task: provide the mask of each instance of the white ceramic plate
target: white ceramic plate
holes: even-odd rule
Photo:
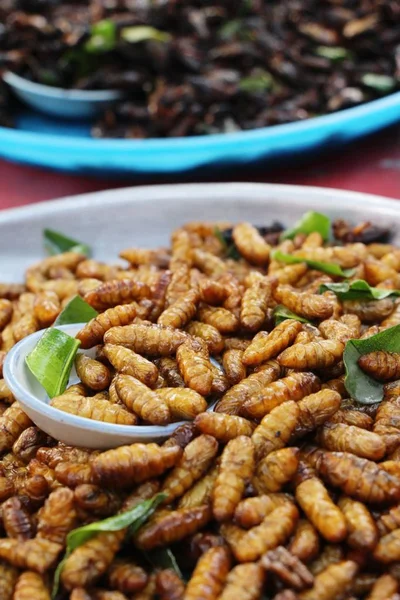
[[[170,232],[179,225],[190,220],[247,220],[260,225],[279,220],[289,226],[307,210],[316,210],[324,212],[335,218],[340,217],[355,221],[371,219],[376,224],[392,225],[400,243],[400,203],[381,197],[358,193],[312,187],[245,183],[172,185],[137,187],[87,194],[0,212],[0,281],[21,281],[26,266],[43,257],[42,230],[46,227],[52,228],[92,245],[96,259],[115,259],[122,248],[130,246],[152,247],[168,243]]]
[[[386,198],[336,190],[304,187],[257,184],[234,184],[175,185],[124,189],[79,196],[8,211],[0,213],[0,281],[21,281],[26,267],[43,257],[42,230],[46,227],[58,230],[93,247],[95,257],[101,260],[114,260],[122,248],[130,246],[153,247],[168,243],[169,235],[174,228],[189,220],[245,220],[262,225],[278,220],[289,226],[307,210],[317,210],[336,218],[346,218],[356,223],[362,220],[370,220],[374,223],[393,227],[395,238],[400,243],[400,203]],[[127,437],[126,427],[115,426],[115,434],[104,427],[102,423],[93,422],[85,429],[77,427],[72,438],[63,434],[62,427],[47,424],[35,418],[39,425],[54,436],[76,444],[106,447],[134,441],[137,436],[136,428],[132,428],[132,435]],[[147,439],[160,439],[160,432]],[[20,385],[28,386],[21,378]],[[13,377],[14,370],[7,375]]]

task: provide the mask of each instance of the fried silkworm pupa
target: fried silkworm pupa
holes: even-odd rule
[[[82,509],[96,516],[105,517],[111,516],[117,513],[121,509],[122,503],[122,499],[119,494],[110,490],[106,490],[92,484],[81,484],[74,490],[74,499],[77,506]]]
[[[317,531],[313,525],[306,519],[300,519],[298,523],[293,536],[288,547],[291,553],[299,558],[304,564],[309,562],[318,555],[320,547],[319,536]]]
[[[83,397],[75,395],[64,394],[52,399],[50,405],[64,412],[65,412],[88,419],[122,425],[135,425],[137,422],[137,417],[126,410],[122,407],[116,404],[112,404],[107,400],[101,400],[90,397]]]
[[[347,497],[341,497],[338,502],[338,506],[345,518],[348,531],[347,543],[350,547],[362,550],[371,550],[376,546],[378,539],[378,532],[377,527],[373,518],[367,507],[362,503]]]
[[[195,316],[200,298],[200,294],[197,287],[191,289],[185,294],[181,296],[173,303],[168,306],[161,314],[158,319],[158,324],[171,327],[177,329],[181,329]]]
[[[132,279],[124,279],[120,280],[108,281],[91,290],[84,295],[84,300],[97,310],[105,310],[111,307],[132,302],[134,300],[140,300],[150,295],[150,290],[147,285]]]
[[[223,357],[223,365],[224,371],[228,380],[231,385],[236,385],[241,381],[246,378],[246,368],[243,362],[243,351],[239,349],[229,349],[224,352]]]
[[[85,463],[76,463],[67,461],[57,464],[54,471],[55,477],[58,482],[63,485],[73,489],[82,484],[90,484],[93,480],[93,475],[91,465],[89,462]]]
[[[170,356],[176,353],[179,346],[183,343],[188,340],[188,334],[182,331],[153,324],[146,324],[136,323],[122,327],[113,327],[104,334],[104,343],[109,344],[126,346],[139,354],[153,356],[157,357],[162,356]]]
[[[160,475],[177,464],[182,454],[182,450],[178,445],[166,446],[161,447],[156,444],[134,444],[130,446],[124,446],[111,450],[102,453],[93,460],[92,465],[93,474],[96,482],[101,485],[118,489],[125,488]]]
[[[23,315],[19,321],[17,321],[13,327],[13,334],[16,342],[17,342],[39,330],[40,325],[33,313],[28,313]]]
[[[51,291],[42,291],[36,297],[34,303],[34,315],[41,325],[43,327],[48,327],[54,322],[61,310],[60,301],[56,293]]]
[[[379,435],[361,428],[340,423],[334,424],[328,424],[324,425],[319,431],[318,436],[318,440],[321,445],[329,450],[341,452],[349,452],[355,455],[375,461],[381,460],[386,452],[386,447],[385,443]]]
[[[245,436],[241,436],[229,441],[223,451],[218,475],[215,484],[213,492],[213,510],[214,518],[218,521],[226,521],[232,517],[238,504],[240,501],[244,492],[246,483],[250,480],[254,472],[255,464],[254,451],[254,447],[251,439]]]
[[[297,590],[301,590],[312,586],[314,581],[313,575],[297,556],[294,555],[283,546],[280,546],[267,552],[261,559],[261,565],[266,571],[275,574],[285,584]]]
[[[393,562],[400,560],[400,529],[396,529],[381,537],[373,553],[373,557],[380,562],[387,564]]]
[[[24,430],[32,425],[31,421],[21,408],[17,402],[16,402],[6,410],[0,418],[0,454],[11,448],[14,443]]]
[[[245,351],[243,357],[243,363],[246,365],[258,365],[278,355],[281,351],[290,346],[302,328],[301,323],[295,320],[287,319],[269,333],[262,331],[255,336]]]
[[[101,533],[85,542],[74,550],[66,559],[61,575],[61,581],[65,588],[70,591],[78,587],[86,588],[92,585],[100,576],[104,574],[112,563],[116,554],[120,548],[125,535],[125,530],[115,532]]]
[[[396,505],[398,506],[393,507],[385,513],[381,514],[379,518],[377,519],[376,524],[378,528],[380,535],[382,536],[396,529],[400,528],[400,506]]]
[[[0,563],[0,598],[7,600],[13,600],[13,595],[16,582],[18,578],[18,571],[13,567],[5,563]]]
[[[372,352],[359,357],[358,364],[362,370],[375,379],[385,382],[391,381],[400,378],[400,354],[393,353],[381,350],[381,351]]]
[[[36,456],[36,454],[40,447],[45,446],[51,443],[51,438],[37,427],[33,426],[24,430],[15,442],[13,446],[13,453],[26,463],[27,463]]]
[[[183,449],[197,436],[198,432],[193,422],[186,422],[176,428],[169,438],[164,442],[163,446],[166,447],[176,445]]]
[[[332,417],[339,409],[341,402],[341,395],[333,390],[325,389],[320,390],[320,391],[305,397],[297,403],[300,411],[299,422],[294,433],[294,438],[302,437],[320,426]]]
[[[120,398],[127,408],[144,420],[154,425],[164,425],[170,422],[171,416],[167,403],[157,395],[157,393],[149,388],[143,383],[130,375],[124,375],[120,374],[114,378],[117,393]]]
[[[244,293],[242,299],[240,313],[240,322],[243,328],[247,331],[254,333],[260,330],[266,318],[268,306],[270,302],[272,288],[270,280],[257,273],[251,273],[248,278],[249,286]]]
[[[76,335],[76,338],[80,340],[81,344],[81,348],[86,349],[91,348],[103,341],[104,334],[113,327],[124,326],[130,324],[136,316],[137,312],[136,304],[126,304],[113,307],[100,314],[87,323]]]
[[[390,600],[395,600],[397,596],[398,586],[398,582],[392,575],[388,574],[384,574],[379,577],[374,584],[370,593],[367,598],[367,600],[381,600],[385,599]]]
[[[199,281],[199,286],[201,299],[204,303],[215,306],[221,305],[225,301],[229,294],[229,291],[226,285],[217,281],[210,279],[204,279]]]
[[[226,335],[234,333],[239,329],[240,323],[238,319],[233,312],[223,307],[215,307],[202,304],[198,311],[198,316],[201,321],[216,328],[220,333]]]
[[[265,386],[279,378],[281,374],[281,368],[278,362],[274,360],[266,363],[261,371],[254,373],[246,378],[226,392],[222,399],[217,405],[215,410],[219,413],[225,413],[231,415],[238,415],[241,410],[242,405],[253,396],[262,391]]]
[[[274,297],[277,302],[281,303],[296,314],[311,320],[315,319],[322,320],[327,319],[332,316],[334,309],[334,304],[330,299],[324,296],[315,294],[311,294],[308,292],[301,292],[295,291],[286,286],[279,285],[273,292]]]
[[[156,575],[156,589],[159,600],[183,600],[185,591],[185,584],[174,570],[170,569],[165,569],[160,571]]]
[[[186,385],[203,396],[209,395],[211,391],[213,382],[213,373],[209,359],[207,349],[204,343],[200,343],[200,340],[195,339],[184,343],[177,349],[176,356],[179,368]]]
[[[15,401],[15,399],[11,391],[7,385],[4,379],[0,379],[0,398],[3,402],[12,405]]]
[[[201,506],[179,509],[173,511],[169,511],[155,519],[149,521],[145,526],[141,528],[135,539],[135,543],[138,548],[142,550],[149,550],[179,541],[203,528],[210,520],[212,515],[210,505],[203,505]]]
[[[298,448],[289,447],[291,448],[283,448],[270,453],[258,463],[257,467],[256,476],[253,481],[253,484],[259,493],[278,492],[287,483],[293,478],[298,466]]]
[[[26,571],[19,576],[16,585],[13,600],[50,600],[51,596],[47,586],[43,577],[37,573],[30,571]]]
[[[265,517],[278,507],[281,506],[289,501],[289,497],[284,494],[269,493],[244,499],[237,505],[234,516],[234,521],[241,527],[245,529],[249,529],[261,523]]]
[[[340,488],[347,495],[361,501],[374,504],[387,502],[394,503],[400,501],[400,480],[388,473],[377,464],[373,462],[346,452],[325,452],[322,457],[318,469],[324,479],[332,486]]]
[[[125,594],[133,594],[144,589],[148,582],[148,575],[142,568],[134,563],[123,559],[113,561],[108,571],[108,580],[110,587],[116,589]]]
[[[66,487],[61,487],[51,492],[44,505],[39,511],[38,516],[37,536],[59,544],[64,544],[68,533],[78,525],[78,518],[75,506],[74,492]]]
[[[184,597],[184,600],[214,600],[219,597],[227,577],[230,566],[230,561],[229,554],[226,548],[222,547],[213,547],[204,553],[200,558],[193,573],[191,578],[188,583]]]
[[[249,563],[247,564],[241,564],[236,566],[229,572],[224,589],[219,597],[219,600],[249,600],[258,600],[262,591],[265,577],[263,569],[258,563]]]
[[[269,261],[271,247],[266,242],[254,226],[249,223],[241,223],[233,228],[232,236],[236,246],[240,253],[249,263],[260,266],[266,265]]]
[[[288,401],[275,408],[263,418],[261,422],[254,431],[251,438],[254,444],[256,451],[256,457],[262,458],[273,451],[282,448],[286,445],[294,431],[298,422],[299,416],[299,409],[297,405],[294,401]]]
[[[106,344],[103,348],[103,351],[106,357],[118,373],[129,375],[137,379],[149,387],[153,387],[157,380],[159,374],[156,365],[133,351],[123,346]]]
[[[165,480],[161,490],[168,497],[164,500],[164,504],[169,504],[175,499],[181,496],[199,479],[206,473],[218,451],[218,444],[215,438],[202,434],[189,443],[185,448],[179,462],[169,474]]]
[[[160,375],[164,378],[167,383],[167,386],[175,388],[186,387],[182,377],[179,372],[179,368],[175,359],[166,357],[156,360],[156,364],[158,368]]]
[[[11,301],[9,300],[4,298],[0,298],[0,331],[2,331],[10,321],[13,313],[13,306]]]
[[[349,560],[337,563],[329,566],[322,572],[315,576],[314,583],[311,589],[304,591],[299,594],[299,600],[314,600],[318,598],[318,600],[334,600],[339,597],[341,597],[346,590],[351,590],[353,580],[359,568],[355,562]]]
[[[88,357],[81,353],[78,353],[75,360],[75,365],[78,377],[84,385],[93,390],[97,391],[101,391],[109,387],[111,380],[111,374],[108,368],[102,363]]]
[[[27,569],[32,570],[40,574],[44,574],[48,570],[53,567],[59,555],[62,550],[62,546],[45,539],[38,538],[28,540],[4,539],[0,539],[0,558],[12,565],[20,569]]]
[[[392,299],[386,298],[379,300],[372,300],[368,301],[360,300],[344,300],[342,303],[343,310],[346,315],[348,313],[357,315],[363,323],[378,323],[382,321],[391,314],[393,307]]]
[[[184,388],[171,388],[165,387],[156,391],[157,397],[167,404],[171,415],[172,419],[176,421],[185,420],[194,420],[196,416],[207,410],[207,402],[202,396],[192,389]]]
[[[320,381],[317,376],[309,372],[302,372],[300,373],[294,373],[277,381],[275,381],[264,387],[258,394],[251,397],[245,401],[241,410],[242,416],[258,419],[262,418],[268,413],[280,405],[290,400],[299,400],[319,390],[320,386]]]
[[[287,502],[274,510],[268,515],[264,519],[260,525],[256,526],[245,532],[241,536],[233,546],[228,537],[227,540],[236,559],[240,562],[252,562],[257,560],[266,552],[286,542],[294,529],[298,519],[298,511],[293,503]],[[229,524],[221,526],[221,532],[224,536],[225,527],[229,528],[236,527]]]
[[[223,351],[224,347],[224,341],[222,336],[220,332],[214,326],[204,323],[197,321],[191,321],[187,327],[186,330],[191,336],[200,338],[206,343],[209,353],[213,355],[219,354]]]
[[[300,461],[298,477],[300,481],[296,487],[295,496],[297,501],[309,520],[326,540],[330,542],[335,543],[342,541],[347,536],[347,529],[345,517],[341,511],[334,503],[330,497],[328,492],[321,480],[316,477],[312,468]]]
[[[218,458],[213,467],[188,490],[179,500],[178,508],[186,508],[204,505],[212,502],[212,494],[218,474],[220,462]]]
[[[327,425],[336,424],[344,424],[350,426],[354,426],[361,429],[368,430],[372,429],[374,421],[369,415],[359,411],[360,410],[355,410],[344,408],[334,413],[328,420]]]
[[[211,435],[220,441],[226,443],[239,436],[251,436],[255,427],[250,421],[242,417],[213,412],[203,412],[196,417],[194,423],[197,429],[203,433]]]
[[[8,537],[20,540],[26,540],[32,538],[34,534],[34,529],[32,520],[29,514],[25,508],[21,500],[18,496],[14,496],[5,501],[2,505],[2,511],[3,525]]]
[[[282,352],[277,359],[282,366],[298,369],[323,369],[333,365],[342,358],[344,347],[344,343],[334,340],[319,340],[305,344],[296,344]]]

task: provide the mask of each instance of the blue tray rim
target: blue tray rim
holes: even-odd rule
[[[191,136],[183,138],[153,138],[141,140],[134,140],[130,139],[116,140],[111,138],[97,139],[93,138],[71,137],[26,131],[4,127],[0,127],[0,141],[7,143],[21,143],[32,146],[67,148],[91,149],[125,152],[131,152],[135,150],[153,151],[170,149],[183,152],[195,149],[199,150],[207,149],[211,146],[213,150],[237,144],[269,139],[276,139],[304,132],[310,132],[326,126],[343,125],[354,120],[369,117],[375,113],[400,105],[400,92],[396,92],[385,97],[334,113],[291,123],[260,128],[247,131],[199,136]]]

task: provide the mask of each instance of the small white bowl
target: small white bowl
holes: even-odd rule
[[[33,82],[9,71],[3,75],[3,80],[10,86],[17,97],[32,108],[48,115],[70,120],[75,119],[89,119],[98,115],[123,96],[119,90],[80,90],[59,88],[45,85]]]
[[[74,446],[101,449],[107,449],[137,442],[147,443],[161,441],[169,437],[182,422],[178,422],[165,426],[139,426],[117,425],[87,419],[64,412],[49,405],[49,398],[45,391],[29,370],[25,362],[25,358],[33,349],[45,331],[41,330],[25,338],[15,345],[7,355],[3,368],[5,381],[15,397],[31,420],[41,429],[48,434],[58,440]],[[84,324],[74,324],[56,327],[74,337]],[[79,382],[74,367],[71,373],[69,385]],[[93,356],[93,350],[84,353]]]

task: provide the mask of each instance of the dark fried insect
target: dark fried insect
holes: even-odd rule
[[[358,363],[362,370],[364,371],[375,379],[386,382],[400,378],[400,354],[392,353],[384,351],[377,351],[364,355],[359,358]]]
[[[283,546],[278,547],[265,553],[261,560],[261,565],[267,572],[271,572],[275,574],[287,585],[297,590],[301,590],[312,586],[314,581],[313,575],[303,563],[296,556],[292,554]]]

